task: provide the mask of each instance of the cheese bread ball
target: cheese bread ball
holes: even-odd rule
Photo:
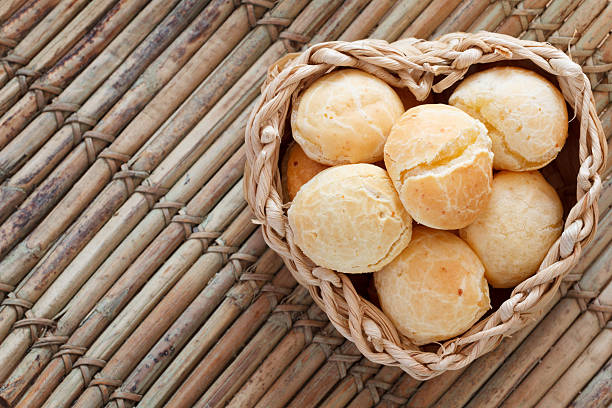
[[[342,272],[353,273],[369,272],[379,270],[404,249],[410,240],[411,234],[411,218],[403,208],[395,190],[385,170],[371,164],[356,164],[331,167],[317,174],[298,191],[288,212],[288,218],[297,246],[313,261],[318,265]]]
[[[291,201],[295,196],[303,184],[304,184],[321,171],[329,167],[309,158],[297,143],[292,143],[286,150],[281,167],[281,173],[283,184],[283,192],[286,200]]]
[[[330,73],[316,80],[295,101],[291,116],[292,135],[310,158],[323,164],[332,165],[356,163],[372,163],[382,160],[384,143],[393,124],[404,111],[403,104],[394,90],[382,80],[368,73],[355,69],[345,69]]]
[[[491,197],[487,206],[474,222],[460,231],[460,236],[471,246],[481,259],[485,267],[487,279],[492,286],[498,288],[511,288],[536,273],[549,249],[562,232],[563,222],[563,209],[562,204],[555,190],[538,171],[524,172],[516,172],[502,171],[494,176]]]
[[[486,204],[491,188],[493,154],[491,150],[491,142],[487,135],[484,125],[458,108],[441,104],[430,104],[415,107],[405,112],[392,128],[385,147],[385,160],[386,168],[398,192],[403,205],[414,220],[429,227],[441,229],[456,229],[464,227],[473,221]]]
[[[558,89],[543,77],[532,71],[516,67],[496,67],[472,75],[460,83],[449,99],[449,103],[465,111],[485,124],[493,144],[494,168],[501,170],[524,171],[539,169],[552,161],[563,147],[568,133],[568,114],[564,98]]]
[[[489,292],[487,283],[484,277],[484,267],[472,249],[462,240],[451,232],[437,230],[415,225],[411,241],[404,251],[382,270],[374,274],[375,284],[383,311],[391,320],[399,331],[418,345],[449,339],[465,332],[490,308]]]

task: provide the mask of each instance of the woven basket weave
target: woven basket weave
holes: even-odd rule
[[[447,35],[436,41],[407,39],[391,44],[377,40],[317,44],[298,54],[292,54],[271,67],[260,98],[249,119],[246,130],[247,161],[245,175],[245,194],[258,222],[262,224],[266,243],[281,256],[297,280],[306,287],[340,333],[353,342],[368,359],[381,364],[398,366],[415,378],[421,380],[430,379],[448,370],[459,369],[491,350],[506,336],[522,328],[551,299],[562,280],[577,262],[582,249],[594,235],[598,218],[597,200],[601,187],[600,175],[605,164],[606,141],[594,104],[590,84],[580,67],[561,51],[549,44],[522,40],[499,34],[481,32],[476,34],[458,33]],[[563,233],[550,249],[537,274],[518,285],[500,307],[461,336],[439,345],[436,352],[421,350],[397,332],[390,320],[374,305],[358,295],[347,275],[314,265],[294,243],[283,202],[279,166],[279,156],[282,137],[288,131],[286,121],[292,97],[315,79],[337,67],[353,67],[372,73],[395,87],[408,87],[420,101],[431,92],[439,93],[461,80],[472,65],[509,60],[527,60],[544,71],[556,77],[563,94],[580,123],[579,148],[579,168],[576,185],[576,202],[566,218]]]

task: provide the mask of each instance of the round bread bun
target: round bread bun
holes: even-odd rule
[[[296,244],[312,261],[321,266],[347,273],[359,273],[379,270],[403,250],[410,241],[412,226],[410,216],[403,208],[387,174],[383,169],[371,164],[354,164],[329,168],[317,174],[298,191],[288,212],[288,218]]]
[[[284,196],[287,201],[291,201],[295,196],[303,184],[304,184],[321,171],[329,167],[309,158],[297,143],[291,143],[284,155],[281,167],[281,176],[283,183]]]
[[[491,152],[491,143],[484,125],[458,108],[441,104],[430,104],[415,107],[405,112],[392,128],[385,147],[385,164],[405,208],[415,221],[433,228],[444,229],[456,229],[464,227],[473,221],[486,204],[491,188],[493,154]]]
[[[466,331],[490,308],[489,291],[484,275],[484,267],[472,249],[463,241],[451,232],[431,229],[421,226],[414,226],[411,242],[394,260],[380,271],[374,274],[374,280],[382,309],[398,330],[417,345],[421,345],[454,337]]]
[[[382,80],[368,73],[355,69],[345,69],[330,73],[316,80],[294,101],[291,117],[291,124],[293,137],[311,159],[327,165],[334,165],[356,163],[372,163],[382,160],[384,144],[392,125],[404,111],[403,104],[394,90]]]
[[[563,147],[568,133],[568,114],[564,98],[558,89],[543,77],[532,71],[516,67],[496,67],[472,75],[460,83],[449,99],[449,104],[458,107],[485,124],[493,144],[494,168],[501,170],[524,171],[539,169],[552,161]]]
[[[485,267],[487,279],[492,286],[498,288],[511,288],[536,273],[549,248],[561,234],[563,225],[563,209],[562,204],[555,190],[538,171],[524,172],[501,171],[495,175],[490,199],[485,209],[480,213],[475,222],[460,231],[460,236],[471,246],[481,259]]]

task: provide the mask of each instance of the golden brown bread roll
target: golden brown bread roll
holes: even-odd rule
[[[382,309],[399,331],[418,345],[449,339],[466,331],[490,308],[489,292],[482,263],[468,245],[458,237],[450,232],[431,229],[421,226],[414,226],[411,243],[392,262],[374,274],[375,283]]]
[[[315,176],[298,191],[288,212],[288,220],[294,235],[295,242],[302,251],[318,265],[343,272],[352,273],[370,272],[378,270],[391,261],[410,242],[411,230],[411,218],[403,208],[387,174],[383,169],[371,164],[355,164],[328,168]]]
[[[281,173],[283,184],[284,196],[287,201],[291,201],[295,196],[303,184],[304,184],[321,171],[329,167],[309,158],[297,143],[291,143],[284,155],[281,168]]]
[[[549,249],[562,232],[563,220],[563,208],[557,193],[537,171],[525,172],[515,172],[503,171],[495,175],[490,199],[485,209],[480,213],[475,222],[460,231],[460,235],[477,253],[485,266],[487,279],[493,287],[502,288],[513,287],[535,273]]]
[[[484,125],[464,112],[451,106],[439,104],[420,105],[405,112],[392,128],[385,147],[385,161],[386,167],[405,207],[414,220],[429,227],[441,229],[458,229],[471,223],[486,204],[491,186],[493,156],[491,152],[491,142],[487,135]]]
[[[382,160],[384,144],[393,123],[404,111],[401,100],[392,88],[382,80],[368,73],[355,69],[345,69],[330,73],[316,80],[305,91],[301,93],[294,103],[291,118],[292,135],[310,158],[324,164],[331,165],[366,162],[371,163]]]
[[[465,111],[485,124],[493,144],[494,168],[517,171],[525,171],[541,168],[553,160],[564,145],[568,131],[568,114],[564,98],[558,89],[543,77],[532,71],[516,67],[495,67],[472,75],[463,81],[449,98],[449,103]]]

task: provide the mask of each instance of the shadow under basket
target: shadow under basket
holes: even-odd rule
[[[426,380],[450,370],[460,369],[496,347],[502,339],[527,325],[551,301],[561,282],[578,261],[582,249],[594,236],[598,218],[597,201],[601,188],[601,174],[605,165],[606,147],[605,137],[595,109],[590,84],[580,67],[561,51],[549,44],[522,40],[499,34],[481,32],[476,34],[460,33],[448,34],[435,41],[404,39],[392,44],[377,39],[352,42],[331,42],[314,45],[303,52],[287,55],[270,68],[259,99],[250,117],[245,131],[247,154],[245,173],[245,194],[257,220],[261,224],[267,244],[281,256],[296,280],[307,288],[315,301],[342,335],[355,343],[361,353],[373,362],[400,367],[415,379]],[[295,244],[283,201],[279,162],[283,140],[290,138],[289,116],[292,97],[321,76],[335,69],[350,67],[367,71],[397,88],[407,88],[421,101],[433,92],[435,102],[446,102],[453,87],[468,74],[492,65],[519,65],[535,70],[555,83],[561,90],[570,108],[570,131],[566,145],[555,161],[540,171],[558,191],[565,208],[563,233],[549,250],[537,273],[514,288],[507,299],[460,336],[439,344],[417,347],[395,329],[394,325],[374,303],[368,300],[368,290],[357,291],[348,275],[315,265]]]

